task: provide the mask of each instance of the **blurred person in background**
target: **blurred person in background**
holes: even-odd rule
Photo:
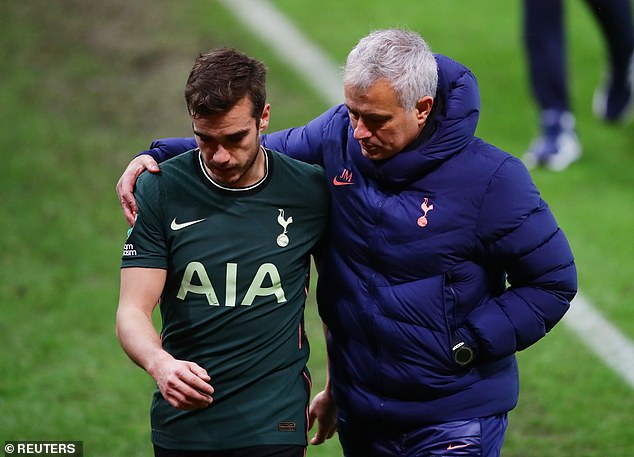
[[[567,68],[563,0],[524,0],[524,39],[531,86],[540,114],[540,135],[532,142],[523,158],[529,168],[540,166],[560,172],[581,157],[582,149],[575,127],[575,118],[571,109]],[[592,104],[594,114],[600,119],[607,122],[620,122],[626,120],[634,106],[634,28],[630,0],[585,0],[599,25],[606,46],[607,70],[604,79],[595,92]],[[588,68],[594,69],[593,63],[587,61]]]
[[[330,425],[329,412],[335,402],[340,443],[347,457],[392,456],[499,456],[507,429],[507,414],[518,403],[519,381],[516,353],[538,342],[564,316],[577,289],[576,267],[568,241],[521,160],[474,136],[480,113],[480,95],[476,79],[467,67],[443,55],[434,55],[422,37],[414,32],[393,29],[375,31],[360,40],[348,55],[344,71],[344,104],[335,106],[306,125],[262,136],[263,144],[298,159],[325,167],[331,198],[329,240],[318,280],[317,295],[320,315],[326,326],[331,383],[311,401],[310,414],[321,422],[314,444],[329,436],[319,430]],[[192,147],[195,138],[176,138],[153,141],[151,149],[133,159],[116,185],[126,218],[132,222],[136,210],[132,190],[137,176],[144,170],[159,171],[154,159],[163,160]]]

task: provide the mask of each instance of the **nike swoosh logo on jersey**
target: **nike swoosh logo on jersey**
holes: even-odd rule
[[[189,226],[196,224],[205,220],[207,219],[205,218],[186,222],[182,223],[178,223],[177,224],[176,219],[175,217],[171,223],[170,228],[175,231],[180,230]]]

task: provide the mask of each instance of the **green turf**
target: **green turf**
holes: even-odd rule
[[[87,456],[150,456],[148,402],[153,387],[150,377],[127,360],[114,337],[114,314],[118,297],[119,256],[126,229],[113,188],[130,155],[156,137],[190,134],[181,91],[193,58],[210,47],[232,45],[268,62],[272,130],[305,122],[327,108],[308,87],[214,1],[116,0],[101,2],[31,0],[27,2],[0,2],[0,57],[0,146],[4,156],[0,172],[0,219],[5,223],[0,238],[0,347],[0,440],[83,439]],[[630,210],[634,195],[634,129],[597,124],[589,110],[591,96],[603,70],[602,49],[597,30],[582,2],[568,1],[572,96],[584,149],[584,159],[561,175],[540,171],[533,175],[570,238],[579,264],[581,291],[634,340],[633,272],[634,244],[630,241],[634,219]],[[436,51],[451,55],[474,69],[482,89],[482,118],[477,134],[519,156],[536,131],[536,113],[528,92],[520,38],[520,12],[517,2],[472,0],[382,2],[276,0],[276,4],[341,64],[353,42],[375,27],[402,26],[421,31]],[[629,456],[634,446],[630,412],[634,411],[634,392],[580,344],[565,327],[558,326],[544,341],[521,354],[522,392],[519,406],[511,415],[511,424],[503,455],[515,457],[540,456]],[[324,381],[322,333],[311,301],[308,324],[313,350],[311,361],[315,392]],[[325,446],[309,448],[309,457],[340,455],[336,439]]]

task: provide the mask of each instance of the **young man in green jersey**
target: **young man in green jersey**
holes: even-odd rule
[[[125,352],[155,379],[158,387],[154,394],[151,411],[152,437],[156,457],[194,456],[263,456],[298,457],[306,454],[310,381],[306,366],[309,349],[302,324],[311,256],[325,232],[329,198],[322,168],[293,160],[261,146],[259,134],[268,126],[270,107],[265,100],[265,65],[234,50],[220,49],[198,57],[192,69],[184,92],[198,148],[165,162],[158,174],[145,173],[139,179],[135,194],[138,204],[137,219],[126,240],[122,262],[120,300],[117,314],[116,333]],[[159,300],[162,319],[161,336],[156,332],[150,316]]]

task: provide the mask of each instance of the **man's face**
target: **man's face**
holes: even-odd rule
[[[372,160],[380,160],[387,159],[402,151],[409,144],[417,138],[423,127],[433,104],[432,97],[423,97],[412,110],[406,111],[401,107],[397,97],[389,82],[384,79],[380,79],[367,90],[363,91],[351,86],[344,86],[345,102],[348,109],[351,125],[354,131],[354,138],[359,141],[364,156]]]
[[[252,115],[252,104],[249,98],[245,97],[227,112],[205,116],[192,116],[192,122],[193,130],[197,144],[200,149],[203,161],[208,173],[217,183],[229,187],[244,187],[254,184],[264,176],[264,156],[260,153],[260,139],[259,134],[268,127],[270,109],[270,105],[266,105],[260,119],[259,129],[256,125],[256,120]]]

